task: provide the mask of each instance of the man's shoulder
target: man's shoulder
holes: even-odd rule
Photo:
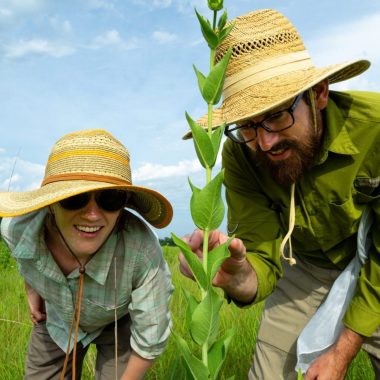
[[[366,122],[380,122],[380,93],[376,92],[364,91],[355,91],[354,90],[341,92],[335,91],[330,91],[330,97],[342,112],[346,114],[347,117],[353,118],[357,120],[362,120]]]

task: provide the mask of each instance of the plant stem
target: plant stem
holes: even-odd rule
[[[208,270],[207,266],[208,260],[208,250],[209,230],[207,227],[204,231],[203,247],[203,267],[206,274]],[[212,116],[213,106],[210,102],[208,105],[208,134],[211,140],[212,132]],[[202,360],[205,366],[208,367],[208,340],[202,346]],[[206,166],[206,185],[210,182],[212,178],[212,167]],[[214,64],[215,53],[215,49],[210,49],[210,70],[213,68]],[[213,28],[215,31],[216,27],[217,12],[215,10],[213,13]],[[202,289],[201,293],[202,301],[206,297],[207,291]]]

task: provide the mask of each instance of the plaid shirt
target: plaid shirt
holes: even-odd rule
[[[168,268],[162,256],[162,251],[154,234],[139,218],[128,212],[127,221],[122,230],[112,234],[104,245],[86,265],[78,340],[85,346],[98,336],[104,327],[114,321],[116,309],[118,319],[129,313],[132,321],[131,332],[131,348],[143,358],[152,359],[161,354],[170,333],[170,317],[168,307],[169,299],[173,289]],[[44,225],[46,209],[18,217],[4,218],[1,224],[1,232],[18,264],[19,271],[29,285],[38,292],[45,301],[47,317],[46,325],[51,337],[62,350],[66,351],[70,326],[74,310],[74,302],[79,282],[79,273],[78,268],[65,277],[47,248],[44,238]],[[115,285],[115,270],[116,274],[116,288]]]

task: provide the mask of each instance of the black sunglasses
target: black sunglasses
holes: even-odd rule
[[[95,200],[99,208],[103,209],[105,211],[110,212],[114,212],[122,209],[126,204],[128,197],[128,195],[126,191],[115,189],[108,189],[95,192]],[[60,206],[65,209],[73,211],[78,210],[86,206],[90,201],[92,192],[88,192],[80,194],[59,201]]]

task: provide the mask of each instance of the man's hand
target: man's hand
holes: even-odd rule
[[[225,260],[218,272],[213,280],[213,285],[221,288],[232,298],[242,303],[248,303],[252,302],[256,294],[257,288],[257,278],[255,272],[247,260],[246,255],[246,249],[243,243],[240,239],[235,238],[230,243],[229,248],[231,256]],[[195,230],[190,236],[188,235],[183,238],[189,245],[195,254],[202,260],[203,235],[203,231],[199,230]],[[218,231],[212,231],[209,235],[208,247],[209,251],[226,242],[229,237]],[[180,265],[180,271],[186,276],[193,279],[192,273],[182,253],[179,254]]]
[[[34,325],[41,321],[46,320],[46,316],[45,303],[41,296],[27,283],[25,281],[25,287],[27,295],[28,302],[30,313],[30,317]]]
[[[313,362],[309,368],[304,379],[305,380],[343,380],[351,362],[360,349],[363,342],[363,337],[348,328],[344,328],[336,343],[332,347]]]

